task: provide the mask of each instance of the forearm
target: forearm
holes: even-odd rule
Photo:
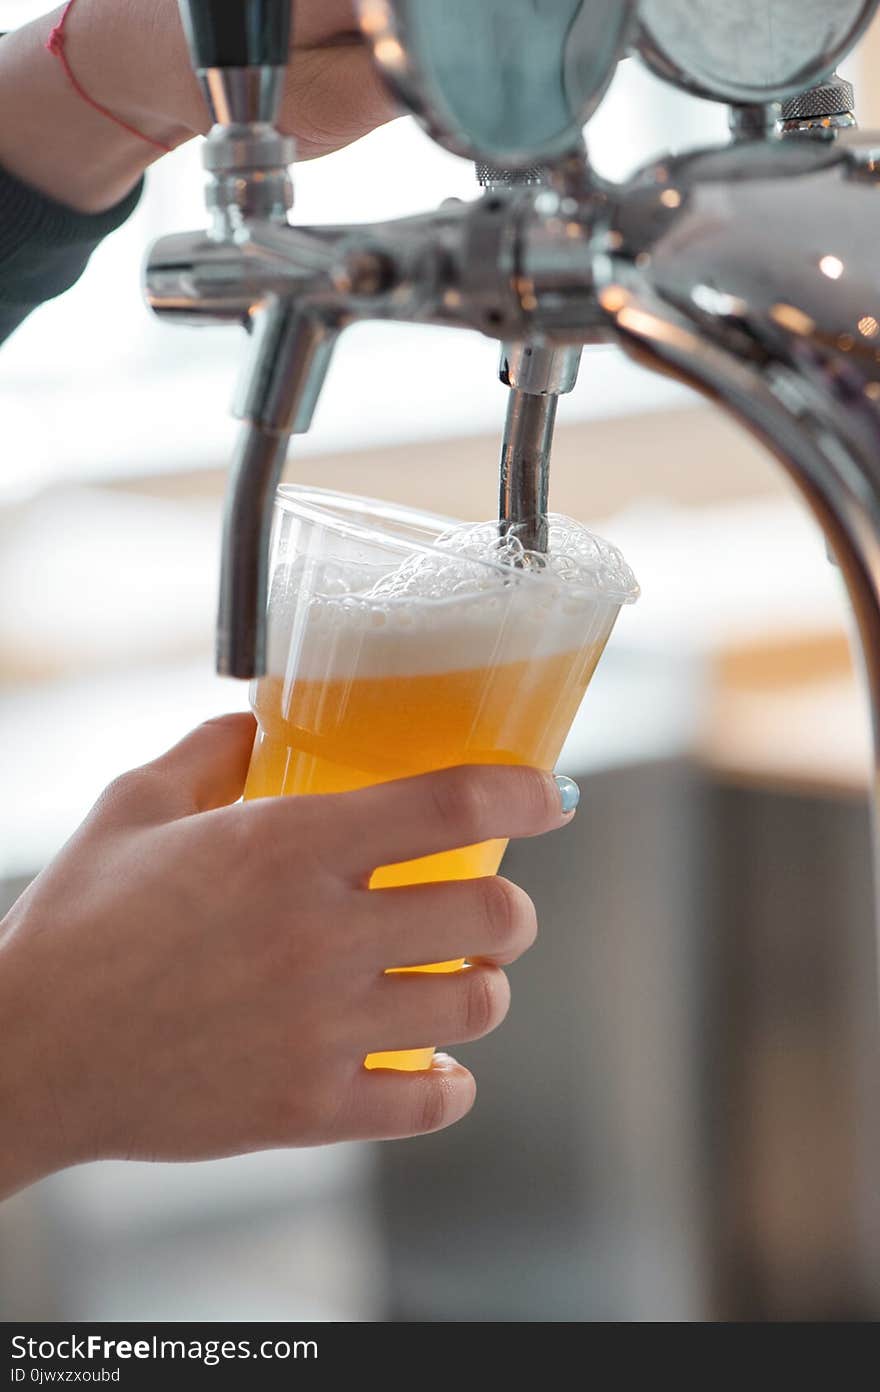
[[[115,115],[159,144],[138,137],[88,105],[75,91],[60,62],[45,47],[48,34],[61,15],[60,9],[0,39],[0,165],[32,188],[81,213],[99,213],[117,204],[136,184],[147,167],[162,154],[161,146],[173,147],[185,141],[202,123],[203,107],[193,75],[182,60],[183,37],[176,16],[176,0],[78,0],[65,28],[66,51],[72,68],[86,92]]]
[[[191,65],[176,0],[77,0],[65,13],[62,51],[85,100],[55,52],[47,51],[47,39],[65,12],[63,7],[0,39],[0,343],[40,303],[67,290],[78,279],[96,245],[132,212],[143,172],[164,151],[209,128],[208,112]],[[280,128],[296,137],[298,158],[313,158],[351,142],[393,116],[393,104],[355,30],[352,0],[304,0],[296,6],[296,51],[279,118]]]

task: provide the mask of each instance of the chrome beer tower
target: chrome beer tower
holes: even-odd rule
[[[438,142],[482,165],[486,193],[472,202],[381,225],[300,228],[290,225],[292,142],[274,126],[289,52],[290,0],[180,0],[191,50],[215,123],[204,147],[210,228],[164,238],[152,249],[146,273],[148,303],[166,319],[243,324],[249,332],[249,355],[234,410],[244,423],[232,469],[224,529],[217,648],[218,671],[247,679],[263,670],[267,557],[272,498],[291,434],[307,431],[339,332],[359,318],[428,322],[477,330],[502,342],[501,376],[512,388],[501,470],[501,517],[540,548],[556,401],[574,384],[581,345],[603,339],[719,401],[768,444],[800,485],[843,569],[858,617],[877,719],[880,697],[880,283],[876,268],[880,166],[874,144],[853,130],[852,91],[833,72],[877,9],[877,0],[774,0],[771,7],[737,0],[360,0],[361,29],[388,84]],[[624,55],[632,51],[669,82],[731,105],[731,144],[656,162],[622,187],[599,180],[589,167],[582,132]]]

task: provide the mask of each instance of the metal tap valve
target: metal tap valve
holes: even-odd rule
[[[294,141],[275,128],[288,56],[291,14],[290,6],[273,0],[217,4],[207,0],[180,0],[181,15],[195,70],[214,122],[203,149],[203,164],[210,177],[205,199],[212,216],[212,233],[219,238],[234,232],[245,221],[255,217],[284,223],[294,198],[288,168],[295,155]]]

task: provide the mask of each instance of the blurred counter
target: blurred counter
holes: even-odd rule
[[[721,654],[713,670],[712,687],[700,749],[702,763],[720,777],[796,791],[865,797],[871,777],[872,757],[868,705],[846,633],[830,628],[813,634],[732,647]]]

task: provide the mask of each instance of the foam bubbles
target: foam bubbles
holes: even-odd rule
[[[548,516],[548,554],[526,550],[513,529],[502,536],[495,521],[459,527],[438,536],[430,553],[416,554],[377,581],[370,591],[370,598],[410,598],[441,599],[494,589],[500,583],[539,577],[545,588],[548,582],[562,582],[569,591],[593,590],[622,603],[634,602],[640,592],[634,574],[618,549],[577,522],[557,513]],[[505,577],[497,568],[503,567],[511,573]]]
[[[550,514],[548,555],[527,551],[516,534],[500,535],[497,521],[455,527],[396,565],[385,561],[299,556],[275,567],[269,615],[269,669],[289,678],[330,680],[341,677],[417,674],[534,659],[606,640],[621,604],[633,602],[640,593],[634,576],[618,549],[567,517]]]

